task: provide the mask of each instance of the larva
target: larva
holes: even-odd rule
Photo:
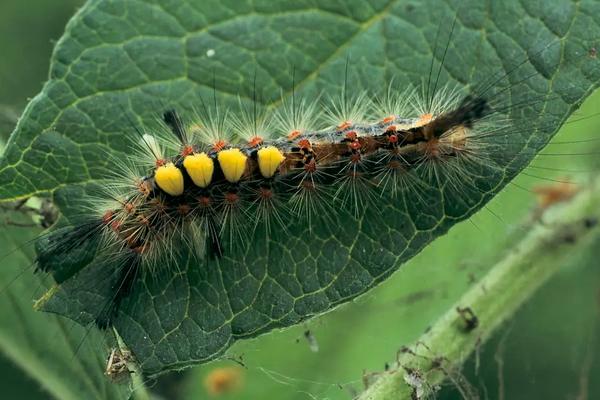
[[[92,213],[80,220],[43,237],[39,244],[38,268],[52,273],[61,286],[57,291],[68,290],[89,276],[95,287],[83,287],[81,294],[96,290],[110,293],[108,300],[79,310],[82,320],[104,326],[114,323],[120,312],[135,306],[135,286],[154,281],[159,288],[173,283],[187,270],[194,274],[222,274],[221,280],[238,284],[237,292],[250,293],[251,282],[239,272],[245,268],[260,278],[266,260],[310,260],[297,272],[328,281],[310,268],[319,263],[319,257],[347,262],[339,271],[341,284],[325,295],[317,292],[314,282],[302,281],[310,294],[307,313],[294,315],[294,306],[283,295],[269,294],[277,323],[286,325],[354,297],[363,281],[379,282],[389,273],[391,264],[404,260],[395,249],[411,246],[419,250],[431,237],[438,218],[418,212],[421,204],[444,203],[447,208],[446,220],[464,218],[461,209],[478,206],[468,192],[493,193],[498,181],[489,176],[503,173],[497,160],[516,156],[514,135],[526,122],[508,114],[522,101],[535,102],[549,100],[543,96],[509,101],[497,83],[511,73],[495,76],[471,94],[438,84],[436,75],[420,89],[391,89],[379,98],[370,94],[347,95],[347,88],[336,102],[329,104],[293,98],[272,115],[249,109],[235,110],[195,103],[200,118],[168,106],[158,108],[169,135],[134,124],[123,131],[132,136],[137,128],[138,156],[109,162],[116,177],[103,184],[105,193],[90,199]],[[365,225],[373,226],[393,218],[395,227],[381,230],[381,243],[360,235]],[[424,234],[418,237],[396,219],[403,211],[415,218],[404,220]],[[281,236],[297,242],[284,252],[271,238]],[[361,259],[382,267],[367,274],[356,266]],[[246,319],[239,317],[232,326],[232,332],[244,336]],[[216,287],[219,279],[203,275],[196,279],[194,289],[209,281]],[[229,305],[234,315],[243,314],[245,303]],[[305,246],[309,238],[322,240],[318,246]],[[193,257],[195,262],[181,262]]]
[[[153,165],[145,176],[137,176],[108,187],[108,208],[100,209],[100,215],[81,224],[68,227],[47,238],[48,243],[38,259],[39,268],[52,271],[45,259],[62,259],[84,247],[89,254],[89,246],[100,248],[99,258],[120,264],[124,274],[118,281],[125,292],[141,271],[169,266],[165,259],[180,246],[197,247],[200,256],[219,257],[235,246],[243,246],[247,240],[237,236],[253,231],[258,224],[286,223],[280,215],[280,208],[292,208],[289,217],[310,220],[310,214],[326,201],[344,208],[350,213],[358,215],[369,197],[379,197],[381,190],[393,191],[393,197],[407,188],[405,182],[411,171],[422,168],[425,175],[438,174],[438,168],[447,169],[454,163],[463,175],[469,168],[464,163],[476,163],[489,160],[485,153],[485,126],[498,128],[487,120],[490,115],[486,99],[468,96],[461,98],[457,92],[444,89],[426,105],[410,90],[398,94],[390,92],[384,102],[385,108],[370,110],[362,97],[351,100],[350,105],[337,105],[325,111],[330,125],[323,129],[312,130],[285,120],[285,116],[265,117],[278,119],[289,128],[273,138],[270,126],[261,126],[260,132],[250,119],[237,121],[236,125],[227,126],[217,111],[204,113],[209,117],[186,127],[176,112],[171,110],[164,113],[164,121],[177,141],[177,152],[166,156],[164,149],[173,146],[155,136],[140,134],[140,148]],[[304,108],[301,102],[300,121],[315,121],[314,106]],[[224,132],[232,132],[237,125],[239,142],[224,136]],[[331,187],[338,187],[328,199],[319,197]],[[370,111],[383,117],[377,120],[365,120]],[[64,273],[66,280],[75,270]],[[414,110],[409,110],[409,104],[417,104]]]

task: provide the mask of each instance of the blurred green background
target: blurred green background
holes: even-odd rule
[[[600,92],[596,92],[559,134],[546,153],[580,154],[558,158],[539,156],[527,175],[521,176],[483,210],[434,243],[382,285],[357,300],[307,324],[236,344],[228,353],[230,357],[243,360],[245,367],[230,373],[236,363],[227,359],[177,374],[172,374],[152,384],[151,390],[164,399],[199,399],[217,396],[228,399],[349,399],[363,389],[363,374],[383,371],[386,362],[391,362],[399,348],[412,342],[471,285],[510,250],[531,222],[537,199],[528,189],[553,183],[540,177],[550,176],[585,183],[587,177],[598,170],[595,142],[575,142],[597,136],[600,131],[600,116],[592,116],[600,110]],[[600,350],[600,269],[597,264],[597,248],[574,253],[571,262],[526,304],[467,364],[462,373],[480,398],[501,399],[589,399],[600,398],[600,360],[597,355]],[[39,91],[46,77],[53,40],[59,38],[66,22],[82,1],[7,0],[0,2],[0,138],[5,142],[28,99]],[[49,399],[40,386],[5,357],[0,362],[1,399]],[[223,367],[223,376],[239,383],[231,393],[207,393],[207,379],[215,385],[215,370]],[[449,383],[437,398],[458,399],[464,395]],[[0,288],[6,285],[7,277],[3,276]],[[561,171],[547,171],[546,167],[557,168]],[[8,316],[0,314],[0,322]]]

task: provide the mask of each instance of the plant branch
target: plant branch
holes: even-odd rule
[[[525,236],[522,241],[499,262],[450,309],[410,348],[403,348],[398,352],[395,365],[390,370],[381,373],[358,399],[362,400],[413,399],[425,398],[436,390],[445,379],[456,381],[457,373],[466,359],[500,326],[556,272],[574,255],[584,250],[595,239],[600,237],[598,222],[600,215],[600,179],[566,203],[552,207],[544,216],[545,223],[536,224]]]

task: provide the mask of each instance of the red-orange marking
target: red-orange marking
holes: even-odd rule
[[[397,130],[397,126],[395,125],[391,125],[387,127],[385,131],[387,133],[392,132],[396,132]]]
[[[213,145],[212,149],[213,151],[218,152],[222,150],[227,146],[227,142],[224,140],[217,140]]]
[[[308,164],[305,164],[305,171],[309,173],[311,173],[315,172],[317,168],[316,162],[313,158]]]
[[[111,210],[109,210],[105,212],[102,218],[102,222],[105,224],[109,224],[114,216],[114,212]]]
[[[124,205],[124,206],[125,211],[129,214],[130,214],[135,210],[135,206],[131,203],[129,202]]]
[[[231,192],[227,192],[225,195],[225,201],[229,204],[234,204],[238,202],[239,200],[239,196],[237,193]]]
[[[211,204],[211,198],[207,196],[202,196],[197,199],[200,205],[204,207],[209,207]]]
[[[357,150],[361,148],[361,143],[358,141],[354,141],[349,144],[350,148],[354,150]]]
[[[338,131],[339,130],[342,131],[350,128],[351,126],[352,128],[352,122],[350,121],[345,121],[341,123],[337,126]]]
[[[290,140],[290,141],[295,139],[301,135],[301,131],[299,130],[293,130],[287,135],[287,139]]]
[[[262,144],[263,142],[263,138],[259,136],[255,136],[249,139],[248,144],[251,147],[256,147]]]
[[[357,139],[358,135],[357,135],[356,131],[350,131],[345,134],[346,138],[352,141],[358,140]]]
[[[388,136],[388,141],[391,143],[397,143],[398,141],[398,136],[395,134],[390,134],[392,135]]]
[[[382,121],[383,124],[388,124],[394,121],[395,121],[396,117],[394,116],[387,116],[389,117],[385,117]]]
[[[113,220],[111,224],[111,228],[113,231],[118,233],[121,227],[121,222],[117,221],[119,220]]]
[[[425,114],[422,114],[419,118],[419,124],[425,124],[430,122],[433,118],[433,114],[429,113]]]
[[[307,139],[302,139],[298,142],[298,146],[302,149],[309,149],[311,148],[311,144],[309,140]]]
[[[157,159],[155,163],[156,167],[157,168],[161,167],[167,164],[167,161],[164,159]]]
[[[192,146],[191,145],[188,145],[184,146],[181,152],[181,156],[184,157],[185,157],[194,153],[194,150]]]

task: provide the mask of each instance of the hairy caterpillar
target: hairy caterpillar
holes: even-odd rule
[[[522,132],[526,121],[508,115],[506,111],[547,99],[543,97],[507,101],[507,86],[497,88],[500,79],[509,73],[493,77],[472,95],[446,88],[439,90],[435,72],[422,90],[390,90],[372,107],[366,99],[372,95],[341,95],[342,100],[319,113],[322,104],[315,101],[303,103],[294,98],[275,115],[264,115],[257,111],[242,110],[237,116],[224,108],[202,105],[199,119],[189,124],[181,122],[177,113],[166,112],[166,122],[172,132],[171,138],[161,139],[154,129],[140,142],[146,161],[113,162],[113,171],[118,177],[105,184],[106,193],[92,200],[95,216],[45,236],[39,244],[39,268],[53,273],[59,284],[93,269],[103,273],[95,277],[96,286],[106,285],[111,294],[110,301],[86,312],[101,326],[111,324],[120,308],[120,303],[146,275],[162,278],[180,274],[179,252],[190,250],[196,258],[217,260],[208,267],[216,270],[223,262],[240,261],[239,254],[251,249],[258,264],[261,256],[275,258],[278,254],[263,244],[273,235],[287,235],[302,244],[310,233],[299,234],[298,226],[325,226],[343,240],[347,221],[350,230],[360,223],[376,225],[379,218],[393,217],[394,205],[418,210],[421,205],[440,201],[440,192],[457,202],[469,202],[468,191],[484,191],[489,174],[499,174],[497,159],[515,155],[515,132]],[[390,234],[385,263],[391,264],[390,255],[403,238]],[[327,216],[338,212],[343,216],[340,224]],[[311,250],[300,249],[300,256],[312,257]],[[220,272],[227,274],[233,270],[225,264]],[[373,249],[374,258],[383,258],[378,249]],[[349,294],[340,292],[339,299],[348,298]],[[131,175],[125,183],[120,183],[124,175]],[[320,124],[318,114],[323,114],[325,122]],[[158,114],[171,107],[160,107]]]
[[[55,270],[57,266],[45,260],[66,259],[83,248],[87,255],[93,246],[99,249],[99,259],[121,273],[115,293],[127,293],[132,283],[141,272],[158,268],[172,268],[176,261],[168,258],[181,246],[196,248],[201,258],[207,250],[210,257],[220,257],[231,246],[242,246],[248,241],[238,236],[262,226],[268,229],[273,222],[284,226],[287,218],[303,218],[310,224],[318,207],[337,204],[355,215],[369,205],[369,199],[380,197],[379,191],[390,191],[393,199],[419,185],[418,169],[424,177],[446,177],[448,183],[456,186],[459,175],[447,175],[446,170],[454,171],[465,179],[472,164],[492,163],[487,153],[485,137],[503,128],[494,122],[486,100],[480,97],[460,96],[458,92],[444,88],[433,97],[420,99],[410,90],[398,93],[389,90],[380,107],[372,111],[364,95],[325,110],[329,126],[318,131],[304,125],[316,120],[314,105],[300,104],[298,109],[284,109],[284,114],[273,117],[253,115],[228,126],[227,112],[204,109],[208,119],[197,121],[189,129],[175,111],[166,111],[164,121],[176,139],[176,144],[140,132],[141,150],[152,165],[146,175],[135,176],[131,169],[125,180],[108,186],[108,201],[102,204],[99,216],[62,229],[44,238],[44,248],[37,261],[42,270]],[[272,139],[271,117],[281,122],[281,135]],[[78,270],[61,265],[61,279],[67,279]],[[232,131],[241,139],[238,143],[223,134]],[[380,115],[380,119],[368,120],[364,115]],[[175,147],[176,151],[167,156],[164,149]],[[285,216],[280,215],[285,208],[292,210]],[[190,130],[200,131],[196,136],[190,136]],[[338,188],[333,192],[326,192],[332,186]]]

